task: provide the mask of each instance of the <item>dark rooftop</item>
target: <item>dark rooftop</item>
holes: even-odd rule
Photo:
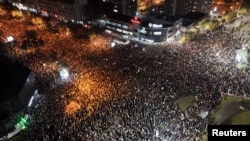
[[[182,16],[184,19],[195,20],[199,20],[206,16],[207,16],[207,14],[198,12],[189,12],[187,13]]]
[[[190,12],[188,13],[187,13],[182,16],[183,18],[182,25],[186,27],[187,27],[198,21],[207,16],[207,14],[198,12]]]
[[[1,103],[12,98],[13,97],[17,96],[20,92],[22,88],[26,81],[26,80],[29,75],[31,71],[30,69],[22,65],[21,64],[10,59],[6,56],[0,53],[0,101]]]
[[[173,22],[173,23],[181,19],[183,17],[179,16],[167,16],[164,14],[160,14],[154,17],[157,19],[164,20],[164,21]]]
[[[107,18],[114,19],[112,20],[122,21],[128,23],[132,23],[131,20],[132,19],[134,19],[134,17],[132,16],[125,15],[117,13],[117,14],[108,15]],[[140,21],[139,17],[138,20],[139,21]]]

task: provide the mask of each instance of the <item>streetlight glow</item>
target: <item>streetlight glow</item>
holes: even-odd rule
[[[69,77],[69,73],[67,69],[66,68],[62,68],[64,69],[60,70],[59,74],[60,72],[60,78],[63,80],[67,79]]]

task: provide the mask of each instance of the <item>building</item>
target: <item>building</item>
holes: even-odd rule
[[[139,24],[141,23],[141,19],[137,18],[137,17],[120,14],[112,14],[114,15],[107,16],[106,21],[106,32],[111,33],[111,34],[121,36],[123,38],[127,38],[129,39],[134,38],[138,38],[138,34]]]
[[[177,17],[159,18],[161,19],[157,18],[149,17],[151,18],[147,18],[143,19],[139,27],[139,41],[153,43],[157,43],[166,42],[168,38],[175,35],[177,32],[177,31],[181,29],[182,23],[182,19],[181,17]]]
[[[125,15],[134,16],[136,14],[137,8],[137,0],[102,0],[103,3],[111,3],[113,8],[113,11],[111,12]]]
[[[160,5],[158,4],[164,3],[165,0],[137,0],[137,10],[142,11],[146,10],[151,7],[156,5]]]
[[[25,0],[19,1],[21,0],[8,0],[11,2],[19,8],[21,9],[28,10],[34,12],[39,13],[44,16],[52,16],[65,21],[70,21],[78,23],[82,23],[87,17],[87,9],[86,7],[88,3],[88,0]]]
[[[213,0],[196,0],[197,2],[196,6],[196,10],[192,11],[193,12],[198,12],[202,13],[209,14],[210,10],[211,12]]]
[[[165,2],[163,1],[165,0],[102,0],[103,3],[111,3],[113,8],[112,13],[117,13],[125,15],[133,16],[137,15],[144,15],[148,12],[145,12],[153,6],[158,5]]]
[[[130,16],[119,14],[113,14],[115,15],[108,16],[106,19],[106,32],[110,33],[119,37],[124,38],[130,39],[143,42],[146,43],[157,43],[166,42],[168,38],[172,36],[181,28],[182,22],[182,18],[180,17],[171,17],[161,16],[156,18],[152,17],[145,17],[141,19],[135,16]]]
[[[214,0],[212,6],[210,14],[211,17],[218,17],[223,15],[227,13],[232,11],[236,11],[239,10],[242,5],[243,0],[234,0],[230,1],[218,0]]]
[[[195,12],[208,13],[210,12],[213,0],[165,0],[165,13],[170,16],[177,15],[183,15],[189,12]]]
[[[19,128],[23,128],[26,126],[18,124],[20,117],[24,117],[28,114],[28,110],[27,108],[31,105],[33,98],[32,98],[35,92],[37,92],[36,90],[35,83],[35,79],[30,69],[24,66],[2,54],[0,54],[0,110],[0,140],[7,138],[16,133],[21,129]],[[26,118],[27,120],[27,115]]]

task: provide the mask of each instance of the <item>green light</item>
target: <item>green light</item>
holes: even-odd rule
[[[21,128],[22,130],[26,129],[26,126],[24,124]]]
[[[15,127],[23,130],[27,128],[26,126],[27,122],[28,121],[24,118],[21,118],[19,122],[15,125]]]
[[[23,118],[22,117],[20,123],[26,124],[27,122],[27,120]]]

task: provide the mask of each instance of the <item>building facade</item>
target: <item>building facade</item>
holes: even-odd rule
[[[15,4],[21,9],[30,10],[30,11],[39,13],[43,15],[44,16],[52,16],[62,20],[75,22],[80,23],[85,19],[87,18],[87,14],[86,7],[88,3],[88,0],[21,0],[23,1],[15,0],[8,0],[11,2]]]
[[[145,10],[155,5],[160,5],[158,4],[164,3],[165,0],[137,0],[137,10]]]
[[[143,42],[156,43],[166,42],[168,38],[176,34],[177,31],[181,29],[182,22],[182,18],[175,18],[175,20],[169,20],[171,19],[166,20],[151,18],[145,18],[141,23],[139,27],[139,32],[138,30],[139,35],[138,39]]]
[[[113,7],[113,13],[116,13],[125,15],[134,16],[136,14],[137,8],[137,0],[102,0],[102,2],[107,3],[112,3]]]
[[[123,38],[129,38],[127,39],[137,38],[138,36],[138,31],[139,25],[141,21],[139,18],[131,16],[119,14],[113,14],[115,15],[111,15],[106,18],[106,30],[109,34],[110,33],[114,35],[117,35]]]
[[[213,0],[165,0],[165,12],[166,14],[171,16],[176,15],[183,15],[189,12],[199,12],[208,14],[210,12]]]
[[[144,43],[157,43],[166,42],[168,38],[172,36],[179,30],[180,30],[182,23],[182,18],[178,17],[179,18],[163,19],[158,19],[151,17],[146,17],[142,19],[140,19],[136,17],[118,14],[116,14],[106,18],[106,32],[111,33],[111,34],[122,38],[135,40],[140,41]]]

